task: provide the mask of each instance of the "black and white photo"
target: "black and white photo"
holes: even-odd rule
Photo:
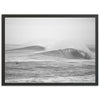
[[[67,85],[80,84],[91,85],[96,85],[98,80],[98,47],[98,36],[97,38],[98,32],[98,27],[97,23],[98,17],[97,15],[28,15],[2,15],[2,25],[3,45],[2,43],[3,49],[3,58],[2,75],[3,76],[2,80],[4,84],[26,84],[26,85],[30,84],[34,85],[35,84],[40,85],[38,84],[43,84],[43,85],[47,84],[51,85],[55,84],[62,85],[62,84]]]

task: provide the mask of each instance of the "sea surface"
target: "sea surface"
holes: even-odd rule
[[[21,60],[19,61],[15,60],[11,61],[6,61],[5,66],[5,82],[8,83],[95,83],[95,61],[94,59],[90,60],[80,60],[70,59],[62,60],[58,59],[54,60],[36,60],[32,59],[30,60]]]

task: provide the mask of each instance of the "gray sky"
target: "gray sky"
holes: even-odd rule
[[[20,44],[29,43],[33,43],[33,45],[37,45],[52,46],[62,46],[62,47],[66,46],[66,45],[71,43],[71,44],[75,43],[76,44],[95,44],[95,18],[6,18],[5,21],[5,38],[6,44]]]

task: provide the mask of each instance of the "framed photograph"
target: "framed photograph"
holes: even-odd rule
[[[25,86],[29,85],[33,86],[36,85],[53,86],[51,85],[60,86],[69,86],[75,85],[79,86],[81,85],[85,85],[91,86],[98,85],[98,15],[94,14],[72,15],[20,15],[4,14],[6,15],[2,15],[2,85],[27,85]]]

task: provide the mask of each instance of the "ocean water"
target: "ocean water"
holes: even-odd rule
[[[95,81],[95,67],[94,63],[95,64],[93,60],[88,60],[90,61],[84,60],[70,60],[66,61],[60,61],[62,62],[58,61],[29,61],[25,62],[27,61],[21,62],[23,61],[19,62],[6,62],[5,67],[5,82],[10,83],[15,83],[13,82],[18,83],[46,83],[44,82],[49,83],[47,82],[52,83],[65,83],[63,82],[68,83],[94,83]]]
[[[95,83],[95,59],[66,59],[61,57],[57,57],[44,55],[33,55],[35,54],[31,51],[24,52],[22,51],[17,51],[9,52],[7,51],[5,55],[5,82],[8,83]]]

